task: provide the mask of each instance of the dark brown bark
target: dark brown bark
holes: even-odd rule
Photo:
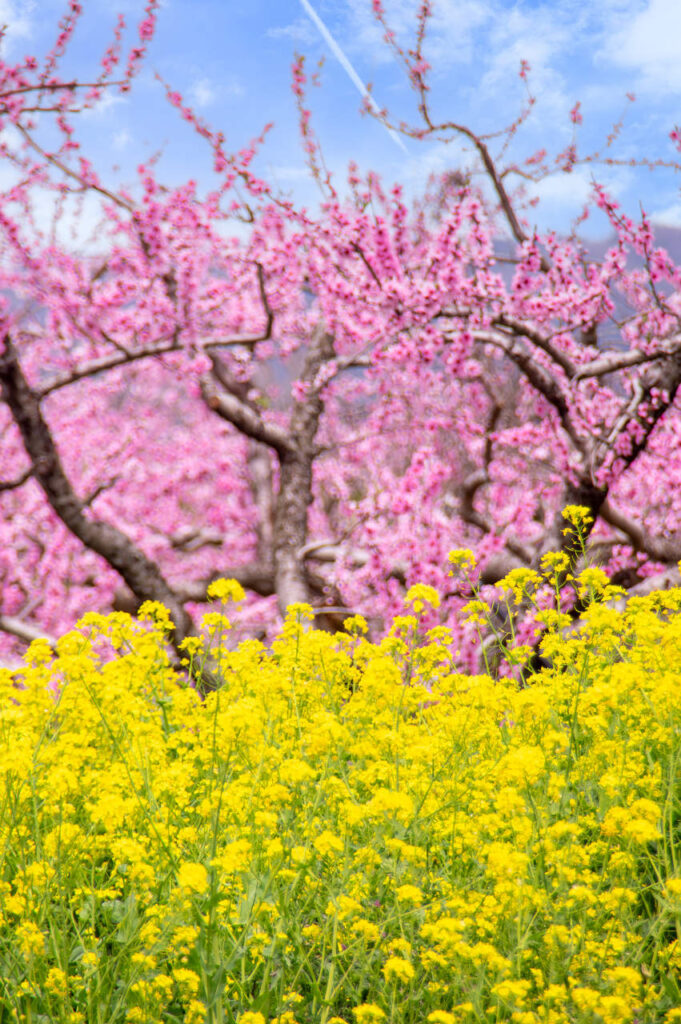
[[[147,558],[121,530],[107,523],[84,517],[82,506],[64,470],[53,438],[41,411],[39,398],[30,388],[21,368],[17,354],[10,337],[4,338],[4,349],[0,355],[0,388],[19,430],[33,469],[33,475],[59,519],[86,547],[100,555],[123,579],[132,592],[140,599],[159,601],[168,608],[175,624],[174,644],[185,637],[191,629],[191,621],[182,604],[161,573],[157,565]]]
[[[214,579],[221,578],[228,578],[236,580],[245,588],[264,597],[272,596],[275,592],[274,576],[271,564],[266,562],[260,563],[254,562],[241,566],[228,566],[213,575],[210,580],[184,584],[179,590],[179,594],[182,600],[200,603],[207,601],[207,588]]]

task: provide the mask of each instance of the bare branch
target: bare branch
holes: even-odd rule
[[[13,88],[15,89],[3,89],[0,95],[0,100],[4,100],[6,97],[34,92],[54,92],[63,90],[73,92],[78,89],[82,89],[87,88],[92,89],[109,88],[122,86],[126,84],[124,81],[120,80],[105,82],[82,82],[78,81],[64,82],[40,82],[39,84]],[[22,111],[26,109],[22,107]]]
[[[483,486],[489,482],[489,478],[487,468],[480,467],[468,476],[461,486],[460,497],[460,514],[465,521],[472,522],[472,518],[478,514],[474,511],[473,502],[477,491]],[[473,525],[479,525],[477,521]]]
[[[221,340],[210,342],[203,347],[208,351],[215,348],[226,347],[255,347],[259,342],[271,339],[274,322],[274,314],[270,306],[266,290],[265,273],[261,263],[255,262],[261,301],[266,317],[266,323],[264,329],[258,333],[232,336]]]
[[[224,542],[224,535],[206,528],[190,528],[192,527],[176,531],[167,538],[174,549],[184,552],[193,552],[207,546],[216,547],[221,547]]]
[[[326,540],[307,544],[298,550],[298,555],[301,559],[318,561],[324,563],[334,563],[343,558],[348,558],[354,567],[360,568],[369,563],[371,553],[360,548],[352,547]]]
[[[609,500],[605,500],[601,506],[600,515],[607,523],[625,534],[634,549],[647,555],[651,560],[659,562],[678,562],[681,558],[681,539],[661,538],[651,536],[647,530],[640,524],[612,506]]]
[[[78,381],[105,371],[144,359],[156,357],[183,350],[175,335],[172,341],[147,349],[130,352],[122,352],[118,355],[101,357],[82,364],[77,368],[57,377],[49,384],[37,390],[35,394],[41,399],[54,392]]]
[[[681,382],[681,348],[669,356],[648,367],[635,382],[632,396],[613,426],[605,442],[597,441],[593,444],[590,455],[592,474],[614,449],[619,436],[630,434],[629,448],[616,455],[625,469],[632,464],[647,445],[650,435],[661,418],[674,401]]]
[[[0,630],[16,637],[27,644],[39,639],[45,639],[54,651],[56,647],[56,639],[37,626],[27,623],[21,619],[13,616],[4,615],[0,615]]]
[[[89,508],[101,494],[115,486],[121,477],[116,476],[108,480],[103,482],[96,487],[94,489],[87,497],[82,500],[82,508]]]
[[[45,160],[57,168],[67,177],[77,182],[82,190],[91,189],[130,213],[134,213],[134,208],[131,203],[102,186],[91,183],[85,183],[79,174],[70,169],[65,163],[46,151],[35,141],[27,130],[19,122],[14,122],[15,126],[30,146]]]
[[[678,567],[673,567],[663,572],[647,578],[629,589],[627,594],[627,598],[631,596],[644,596],[659,590],[666,590],[681,586],[681,573]]]
[[[501,349],[519,368],[537,391],[544,396],[557,412],[563,428],[579,451],[584,452],[584,443],[573,424],[567,399],[558,382],[532,358],[531,354],[518,348],[513,340],[500,331],[486,330],[474,330],[473,334],[476,341],[494,346]]]
[[[269,446],[282,458],[292,453],[294,445],[288,433],[276,425],[267,423],[263,420],[260,410],[246,399],[225,391],[219,391],[210,375],[206,374],[201,377],[200,383],[202,396],[207,406],[249,438]]]
[[[29,480],[33,475],[33,467],[31,466],[13,481],[0,481],[0,492],[17,489]]]
[[[378,287],[382,290],[382,284],[379,278],[360,245],[356,242],[353,242],[351,247],[357,254],[369,272],[370,275]]]
[[[632,349],[626,352],[611,352],[587,363],[576,369],[571,379],[575,382],[589,378],[597,378],[628,367],[650,363],[667,358],[678,350],[680,338],[675,338],[673,343],[668,343],[653,353],[645,353],[638,349]]]
[[[312,332],[300,377],[301,383],[306,386],[303,394],[294,402],[290,420],[290,435],[293,446],[286,457],[280,460],[280,479],[273,526],[273,560],[275,567],[275,583],[279,606],[283,614],[288,604],[309,600],[310,586],[309,572],[298,554],[308,536],[308,509],[313,499],[313,464],[316,454],[315,442],[320,418],[324,408],[323,392],[324,382],[320,371],[333,360],[335,339],[320,321]]]
[[[481,585],[492,585],[497,583],[509,574],[508,573],[517,568],[526,567],[529,563],[524,559],[507,549],[506,551],[497,552],[490,557],[481,568],[479,581]]]
[[[503,314],[494,321],[500,326],[506,328],[517,337],[526,338],[533,344],[548,355],[570,377],[574,376],[576,368],[566,353],[560,351],[552,342],[551,338],[542,334],[525,323]]]
[[[490,463],[488,458],[485,468],[480,467],[468,476],[461,487],[459,513],[464,521],[478,529],[485,534],[495,533],[495,526],[487,517],[474,508],[473,501],[478,490],[490,481],[486,466]],[[511,537],[505,537],[504,542],[507,552],[491,560],[483,571],[482,578],[483,583],[495,582],[504,576],[512,568],[516,568],[522,565],[530,565],[536,556],[536,552],[530,547]],[[501,410],[495,406],[491,423],[495,423]],[[490,440],[488,435],[486,442],[487,454],[489,455]],[[503,561],[503,571],[500,570]]]

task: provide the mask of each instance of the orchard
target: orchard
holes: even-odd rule
[[[0,64],[0,156],[8,171],[0,197],[0,653],[11,664],[35,637],[56,638],[87,611],[136,610],[145,600],[164,603],[175,622],[174,645],[196,631],[209,586],[218,576],[236,579],[248,595],[237,624],[241,635],[273,636],[290,604],[310,603],[317,627],[334,630],[353,614],[363,614],[378,637],[416,582],[435,587],[443,598],[428,623],[449,625],[464,664],[473,665],[475,632],[456,612],[471,595],[450,575],[449,550],[468,547],[476,556],[482,590],[518,568],[537,569],[548,551],[561,551],[568,569],[581,557],[560,515],[564,506],[581,505],[589,512],[587,551],[628,593],[679,584],[681,460],[678,388],[681,383],[681,269],[657,243],[646,212],[633,221],[598,182],[599,154],[579,150],[580,105],[572,110],[576,141],[561,152],[514,155],[534,102],[529,67],[520,65],[528,102],[513,123],[492,136],[433,114],[428,46],[431,3],[422,0],[410,48],[403,48],[391,30],[389,5],[373,0],[373,14],[414,90],[419,117],[411,123],[367,103],[367,112],[415,142],[438,138],[466,150],[418,201],[353,162],[342,185],[328,175],[309,114],[305,60],[295,57],[292,82],[306,158],[324,197],[317,210],[304,210],[252,170],[263,136],[238,154],[228,150],[221,126],[211,126],[167,83],[167,101],[177,109],[178,131],[197,132],[212,155],[213,186],[166,186],[146,157],[133,189],[100,174],[78,138],[82,118],[107,96],[131,93],[161,12],[149,0],[135,29],[119,18],[95,76],[63,77],[59,67],[78,25],[82,4],[71,0],[49,54]],[[570,173],[584,161],[594,166],[592,205],[607,216],[613,237],[597,259],[574,232],[537,231],[524,184]],[[93,197],[100,205],[99,251],[82,253],[44,225],[45,196],[55,210],[74,197]],[[681,147],[681,132],[669,125],[671,139]]]

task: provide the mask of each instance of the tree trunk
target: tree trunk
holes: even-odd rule
[[[64,470],[50,430],[42,414],[38,397],[31,389],[24,375],[11,339],[6,337],[0,359],[0,389],[21,434],[24,445],[33,467],[33,474],[54,511],[67,528],[89,549],[99,554],[123,579],[133,593],[142,600],[160,601],[168,608],[175,624],[174,646],[191,630],[191,619],[156,565],[118,528],[102,521],[86,518],[79,500]]]
[[[307,458],[302,455],[283,459],[280,465],[280,482],[275,511],[273,553],[275,585],[281,615],[285,614],[286,608],[293,603],[311,603],[311,594],[306,575],[304,559],[299,556],[307,540],[307,510],[312,499],[311,482],[311,458]]]
[[[278,453],[280,472],[279,489],[275,504],[273,540],[273,555],[275,586],[281,614],[292,603],[311,603],[312,593],[307,577],[303,552],[308,537],[308,507],[313,502],[312,473],[315,454],[315,439],[324,405],[316,379],[321,368],[334,356],[334,338],[320,326],[313,333],[301,377],[308,389],[303,398],[296,401],[290,423],[291,451]]]

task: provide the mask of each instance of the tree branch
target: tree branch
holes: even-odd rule
[[[99,357],[81,365],[74,370],[59,376],[50,383],[37,390],[35,394],[41,399],[62,388],[86,378],[107,370],[116,368],[143,359],[156,357],[182,350],[182,346],[175,335],[172,341],[145,350],[120,352],[116,355],[111,356]]]
[[[118,206],[123,208],[130,213],[134,213],[134,208],[131,203],[100,185],[91,182],[85,183],[82,177],[76,172],[72,170],[62,161],[42,148],[22,125],[15,121],[14,125],[24,138],[27,143],[45,160],[57,168],[68,178],[75,180],[80,186],[80,190],[91,189],[95,191]]]
[[[14,636],[28,644],[38,639],[45,639],[53,650],[56,648],[56,639],[39,627],[25,622],[21,619],[13,616],[4,615],[0,615],[0,630]]]
[[[659,590],[666,590],[681,586],[681,573],[678,567],[673,567],[663,572],[647,578],[629,589],[627,594],[627,598],[631,596],[644,596]]]
[[[590,457],[592,475],[604,464],[609,452],[613,450],[620,436],[630,433],[630,443],[628,449],[618,453],[615,457],[623,463],[623,468],[628,468],[645,448],[651,433],[661,418],[674,401],[681,382],[681,349],[671,355],[648,367],[635,383],[633,395],[614,424],[606,440],[593,442]]]
[[[167,538],[174,549],[183,552],[193,552],[207,546],[216,547],[221,547],[225,540],[221,533],[205,528],[194,528],[190,527],[176,531]]]
[[[263,562],[254,562],[243,566],[228,566],[212,574],[209,580],[185,584],[178,588],[178,594],[181,600],[202,603],[208,600],[207,590],[210,583],[219,578],[233,579],[240,583],[244,588],[252,591],[263,597],[273,596],[275,592],[274,570],[271,564]]]
[[[654,353],[645,353],[638,349],[633,349],[626,352],[611,352],[587,363],[577,368],[572,376],[573,383],[588,378],[597,378],[622,369],[638,365],[655,362],[673,355],[679,346],[679,340],[675,338],[673,344],[667,344]]]
[[[219,391],[210,374],[204,374],[200,379],[201,394],[206,405],[246,436],[271,448],[282,458],[292,453],[294,445],[288,433],[277,425],[266,423],[257,407],[244,398],[227,391]]]
[[[31,462],[34,476],[54,511],[67,528],[89,549],[99,554],[124,580],[137,597],[161,602],[168,608],[175,622],[175,643],[184,638],[191,628],[191,621],[174,591],[169,586],[156,564],[149,560],[123,532],[107,523],[85,517],[79,500],[62,466],[57,449],[48,426],[42,415],[39,397],[30,389],[22,370],[10,335],[5,335],[4,349],[0,354],[0,389],[21,434],[24,445]]]
[[[600,512],[601,516],[606,522],[626,535],[635,550],[646,554],[652,561],[663,562],[678,562],[681,558],[681,539],[661,538],[654,537],[640,524],[612,506],[608,499],[602,503]]]
[[[486,344],[490,344],[500,349],[516,364],[536,390],[546,398],[556,411],[565,431],[579,451],[584,453],[584,442],[577,432],[571,417],[566,396],[557,381],[545,370],[535,362],[530,354],[517,348],[513,339],[509,338],[500,331],[486,330],[473,330],[475,341]]]
[[[550,337],[545,336],[522,321],[518,321],[511,317],[501,314],[494,322],[510,331],[517,337],[526,338],[546,354],[571,378],[575,375],[576,369],[569,357],[558,349],[553,344]]]
[[[203,347],[208,351],[214,348],[243,346],[252,348],[260,342],[271,339],[274,322],[274,314],[269,302],[266,290],[265,273],[261,264],[257,260],[255,264],[261,301],[266,318],[264,330],[258,333],[242,335],[235,335],[225,339],[208,343]]]
[[[13,481],[0,481],[0,492],[17,489],[30,479],[33,475],[33,467],[31,466]]]

